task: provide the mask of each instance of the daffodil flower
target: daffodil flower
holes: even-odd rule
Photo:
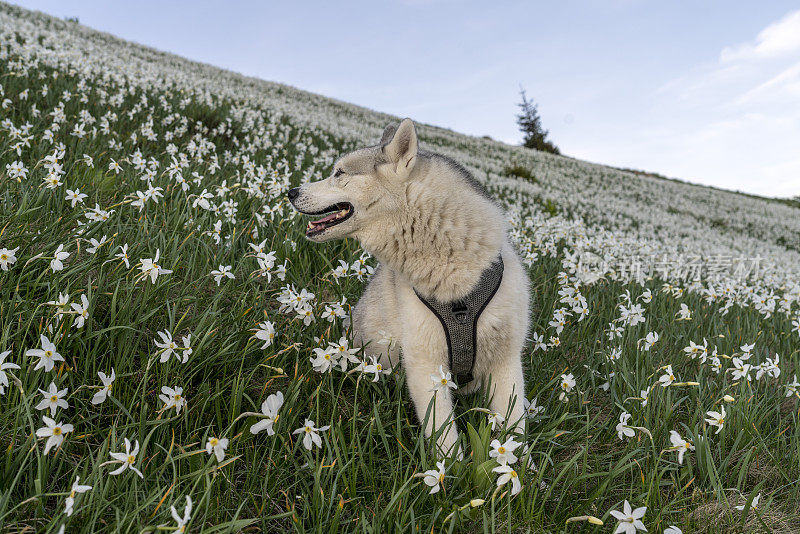
[[[279,416],[278,412],[284,403],[284,397],[282,392],[279,391],[271,395],[262,403],[261,411],[265,418],[250,427],[250,432],[255,435],[263,430],[267,430],[267,435],[275,435],[273,427],[274,423],[278,420]]]
[[[76,475],[76,478],[72,485],[69,496],[65,500],[65,513],[69,518],[73,513],[73,509],[76,495],[84,493],[92,489],[92,486],[79,484],[80,477]]]
[[[64,358],[57,352],[56,347],[45,335],[40,334],[41,349],[28,349],[24,355],[37,357],[41,358],[34,368],[34,370],[42,368],[47,372],[50,372],[53,368],[56,361],[64,361]]]
[[[306,419],[303,427],[296,429],[293,433],[294,435],[299,434],[303,434],[303,445],[307,450],[311,450],[314,445],[321,448],[322,442],[319,433],[320,432],[328,430],[331,426],[327,425],[316,429],[314,420]]]
[[[66,434],[72,432],[74,428],[72,424],[65,424],[61,422],[56,423],[54,420],[46,416],[43,416],[43,420],[46,425],[35,432],[37,436],[42,438],[44,437],[48,438],[45,445],[44,454],[46,455],[52,447],[60,447]]]
[[[501,474],[500,475],[497,480],[497,487],[501,487],[510,481],[512,482],[511,496],[515,495],[521,491],[521,483],[517,472],[507,464],[503,464],[492,469],[493,472]]]
[[[125,447],[125,452],[110,453],[110,456],[117,462],[121,463],[120,467],[113,471],[109,472],[110,475],[118,475],[127,469],[129,469],[135,473],[141,478],[144,479],[142,472],[134,466],[139,450],[139,444],[137,439],[134,446],[131,450],[131,444],[128,438],[124,438]]]
[[[57,387],[52,380],[47,391],[39,389],[39,392],[43,395],[43,399],[37,404],[36,409],[41,410],[49,409],[51,417],[55,415],[56,411],[59,407],[67,409],[69,405],[66,400],[61,398],[67,394],[68,390],[67,388],[60,390]]]
[[[637,530],[648,531],[641,520],[644,516],[646,512],[646,507],[639,507],[632,511],[631,504],[625,499],[622,512],[614,510],[610,511],[611,515],[616,518],[619,522],[613,534],[636,534]]]
[[[209,454],[214,454],[218,462],[222,462],[225,456],[225,450],[227,449],[229,442],[228,438],[224,438],[210,437],[206,445],[206,452]]]

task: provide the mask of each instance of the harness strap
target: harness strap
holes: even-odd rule
[[[482,312],[496,293],[501,283],[504,267],[502,257],[499,255],[487,269],[482,272],[478,282],[473,290],[462,299],[450,302],[441,302],[433,298],[427,299],[423,297],[414,289],[418,297],[434,314],[442,324],[447,342],[449,367],[455,378],[456,383],[460,388],[473,380],[472,370],[474,366],[477,347],[477,322]]]

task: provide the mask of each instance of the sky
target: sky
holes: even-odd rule
[[[733,0],[654,1],[628,0],[538,2],[534,1],[388,0],[359,2],[159,0],[116,1],[86,0],[11,0],[19,5],[61,17],[78,17],[82,24],[152,47],[256,77],[287,84],[380,111],[473,135],[486,135],[516,145],[522,141],[515,121],[521,86],[538,105],[542,121],[563,154],[589,161],[649,171],[696,183],[769,196],[800,196],[800,7],[797,2]]]

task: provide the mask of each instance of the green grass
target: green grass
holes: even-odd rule
[[[46,66],[20,76],[0,65],[3,87],[13,103],[6,116],[16,125],[32,122],[33,143],[18,157],[6,132],[0,135],[0,173],[13,161],[22,160],[32,172],[21,182],[0,174],[0,247],[17,248],[18,263],[0,275],[0,350],[12,350],[7,360],[20,365],[0,402],[0,523],[9,532],[54,532],[66,522],[68,532],[153,532],[170,523],[169,506],[183,510],[185,495],[194,501],[190,532],[432,532],[611,532],[616,522],[608,512],[621,509],[623,500],[648,509],[644,521],[651,533],[673,524],[689,532],[788,532],[800,529],[800,444],[797,398],[783,395],[800,357],[797,335],[785,315],[769,317],[735,305],[725,317],[693,292],[677,297],[661,292],[660,280],[647,281],[655,296],[646,307],[646,322],[630,329],[613,346],[606,337],[607,326],[618,317],[619,296],[628,289],[636,298],[644,288],[607,280],[581,288],[591,311],[586,320],[568,322],[557,348],[523,352],[529,398],[537,398],[547,411],[528,425],[527,441],[537,470],[519,469],[524,488],[518,496],[496,488],[487,454],[490,440],[502,435],[487,428],[483,395],[459,399],[458,418],[467,458],[448,462],[443,490],[432,496],[417,474],[435,468],[436,458],[410,403],[401,369],[375,383],[357,373],[315,373],[309,362],[312,348],[346,334],[342,324],[318,320],[310,325],[278,311],[276,296],[284,282],[251,276],[257,267],[248,243],[264,241],[288,267],[287,282],[316,293],[315,313],[345,295],[352,306],[365,284],[352,277],[336,282],[329,274],[341,258],[351,263],[362,253],[353,240],[318,246],[303,240],[303,222],[289,212],[260,227],[254,216],[268,200],[250,197],[238,186],[228,195],[239,203],[235,222],[223,222],[223,234],[232,236],[229,246],[217,245],[205,234],[219,217],[191,206],[191,200],[165,173],[171,161],[161,121],[173,111],[188,119],[186,132],[172,141],[183,151],[196,132],[215,144],[222,168],[211,175],[208,160],[191,159],[182,176],[198,172],[205,179],[189,193],[242,182],[242,165],[223,157],[248,135],[237,121],[220,131],[231,115],[231,102],[179,104],[186,94],[165,94],[171,109],[154,106],[152,113],[159,140],[137,142],[145,156],[157,158],[164,198],[140,212],[124,199],[143,184],[126,157],[135,149],[129,138],[151,111],[142,109],[127,117],[143,94],[137,90],[123,99],[113,131],[126,150],[109,150],[107,134],[80,140],[67,135],[81,108],[98,118],[110,108],[93,97],[84,105],[74,98],[66,104],[67,124],[56,137],[66,144],[64,185],[54,191],[41,187],[41,160],[54,149],[40,138],[51,118],[30,114],[30,104],[51,111],[65,89],[76,93],[77,75],[63,72],[55,82]],[[288,162],[290,183],[297,186],[305,170],[324,166],[298,144],[339,152],[353,147],[331,135],[301,128],[284,118],[265,113],[265,121],[281,129],[272,148],[258,147],[248,156],[257,164]],[[744,343],[756,342],[755,362],[777,352],[782,360],[780,378],[740,383],[684,356],[682,348],[704,338],[730,356]],[[548,323],[559,304],[561,261],[572,245],[562,242],[553,256],[545,253],[530,267],[535,333],[554,334]],[[42,425],[42,412],[34,409],[51,380],[68,391],[69,406],[55,417],[76,426],[62,446],[46,455],[34,432]],[[156,332],[167,328],[177,339],[191,333],[193,352],[187,363],[157,361]],[[277,390],[287,397],[272,437],[248,432],[261,403]],[[80,237],[75,232],[84,212],[63,200],[66,188],[87,192],[86,205],[116,210],[107,222],[88,225]],[[128,471],[112,477],[109,452],[120,452],[124,438],[139,441],[143,481]],[[87,295],[91,314],[83,329],[75,329],[69,316],[56,323],[51,304],[63,292],[74,302]],[[38,346],[41,332],[51,337],[66,360],[50,373],[34,369],[35,359],[23,353]],[[292,432],[308,418],[329,427],[321,448],[308,452]],[[657,380],[666,364],[672,364],[680,382],[695,381],[700,385],[654,387],[646,407],[631,398]],[[160,387],[182,386],[189,406],[179,414],[161,411]],[[154,257],[157,248],[169,275],[137,282],[137,260]],[[96,407],[89,402],[100,382],[96,373],[114,368],[117,376],[111,399]],[[677,430],[697,447],[680,466],[669,448],[669,430]],[[732,396],[724,429],[718,434],[704,423],[705,411],[719,409],[724,395]],[[276,323],[276,342],[263,351],[252,330],[264,319]],[[631,424],[648,430],[622,442],[614,429],[623,410],[632,413]],[[74,516],[64,516],[64,501],[76,476],[94,489],[76,497]],[[230,445],[222,466],[204,450],[210,436],[229,437]],[[26,102],[15,97],[41,72],[49,77],[49,96],[34,91]],[[558,400],[561,373],[574,373],[578,384],[566,403]],[[63,271],[51,272],[48,259],[60,243],[71,253]],[[216,285],[208,272],[220,265],[232,265],[235,278]],[[746,515],[731,507],[762,493],[760,507]],[[637,340],[656,330],[661,340],[648,352],[637,349]],[[110,238],[96,255],[87,253],[88,238]],[[585,514],[603,519],[604,527],[566,520]],[[127,242],[131,270],[112,257]],[[674,320],[681,302],[693,311],[692,321]],[[549,199],[531,199],[552,217],[558,209]],[[119,175],[106,170],[112,156],[125,167]],[[618,343],[623,357],[610,363],[605,356]],[[95,157],[94,169],[80,161],[84,152]],[[601,388],[609,372],[615,373],[607,392]]]

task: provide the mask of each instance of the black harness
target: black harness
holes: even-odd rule
[[[460,388],[473,380],[472,372],[474,365],[477,346],[477,322],[482,312],[496,293],[501,283],[504,267],[502,258],[499,254],[491,265],[483,271],[478,282],[472,291],[462,299],[451,302],[440,302],[433,298],[427,299],[423,297],[414,289],[418,297],[436,316],[442,324],[447,342],[450,370],[454,375],[456,383]]]

